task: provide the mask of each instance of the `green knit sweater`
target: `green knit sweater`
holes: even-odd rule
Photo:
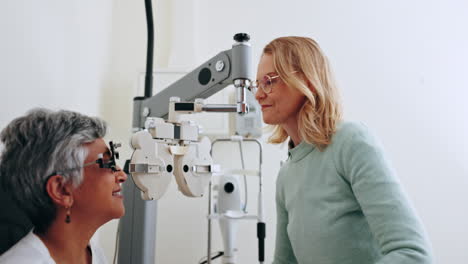
[[[383,152],[382,148],[364,125],[350,122],[344,122],[339,125],[330,145],[324,151],[304,142],[289,150],[289,157],[279,172],[276,191],[277,223],[276,244],[273,264],[293,263],[334,264],[398,264],[433,263],[431,248],[423,227],[411,205]]]

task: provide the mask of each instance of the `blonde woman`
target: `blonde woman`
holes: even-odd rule
[[[254,89],[257,101],[261,104],[264,122],[272,126],[273,131],[269,143],[281,143],[289,139],[289,157],[279,172],[276,191],[277,221],[276,243],[273,263],[353,264],[387,263],[391,264],[433,263],[431,249],[423,227],[407,199],[378,142],[363,124],[343,121],[339,96],[327,59],[315,41],[304,37],[283,37],[271,41],[264,49],[258,66],[257,79]]]

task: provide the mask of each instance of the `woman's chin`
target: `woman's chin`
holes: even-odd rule
[[[274,125],[278,124],[274,118],[268,117],[263,116],[263,122],[266,124],[270,125]]]
[[[125,208],[122,204],[122,207],[117,209],[113,210],[112,217],[112,219],[118,219],[122,218],[125,214]]]
[[[125,214],[125,207],[122,207],[122,210],[121,210],[116,218],[122,218]]]

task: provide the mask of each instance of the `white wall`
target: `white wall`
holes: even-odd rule
[[[109,43],[111,24],[111,1],[56,1],[52,0],[34,1],[20,0],[16,1],[1,1],[0,6],[0,30],[1,34],[0,49],[0,93],[1,102],[0,127],[4,127],[10,120],[22,114],[30,108],[40,106],[52,108],[67,108],[94,115],[98,114],[105,72],[108,67]]]
[[[468,36],[466,32],[468,4],[462,0],[432,1],[370,1],[258,1],[160,0],[154,1],[156,29],[155,65],[160,68],[177,67],[191,67],[230,47],[234,33],[247,32],[251,34],[256,64],[264,45],[273,38],[286,35],[303,35],[316,39],[331,59],[342,91],[347,118],[366,122],[382,140],[403,184],[428,230],[438,263],[466,263],[468,239],[468,212],[467,208],[468,166],[466,159],[468,152],[468,108],[464,102],[467,95],[468,81],[464,78],[468,63]],[[146,46],[146,29],[143,3],[129,0],[99,1],[16,1],[2,1],[0,8],[0,91],[0,127],[33,106],[73,109],[90,114],[99,114],[110,122],[112,137],[128,143],[132,110],[132,97],[136,95],[139,73],[144,71]],[[159,203],[156,263],[194,263],[205,254],[205,225],[206,200],[183,198],[173,183],[169,192]],[[272,260],[275,222],[274,187],[280,160],[285,158],[285,148],[264,144],[266,163],[264,167],[267,220],[267,263]],[[253,263],[256,255],[256,242],[253,225],[242,225],[239,252],[240,263]],[[116,220],[101,229],[101,240],[108,256],[113,254]],[[186,54],[185,49],[193,51],[186,64],[174,54]],[[187,34],[182,28],[187,28],[194,33],[183,38],[177,36]],[[127,147],[122,156],[127,156],[131,153]],[[215,241],[220,249],[218,236]]]

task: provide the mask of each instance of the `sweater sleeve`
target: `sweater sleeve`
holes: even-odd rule
[[[341,147],[337,151],[337,155],[335,160],[338,171],[350,185],[374,236],[380,247],[382,257],[376,264],[390,264],[399,263],[412,264],[433,263],[430,245],[423,227],[401,187],[389,163],[384,156],[383,151],[377,142],[370,134],[365,127],[357,126],[351,130],[351,132],[343,135]]]
[[[281,191],[281,185],[278,181],[276,189],[276,208],[277,214],[276,237],[275,248],[273,264],[296,264],[298,263],[294,254],[289,238],[287,231],[288,219],[288,214],[285,207],[284,203],[284,199],[283,195]]]

